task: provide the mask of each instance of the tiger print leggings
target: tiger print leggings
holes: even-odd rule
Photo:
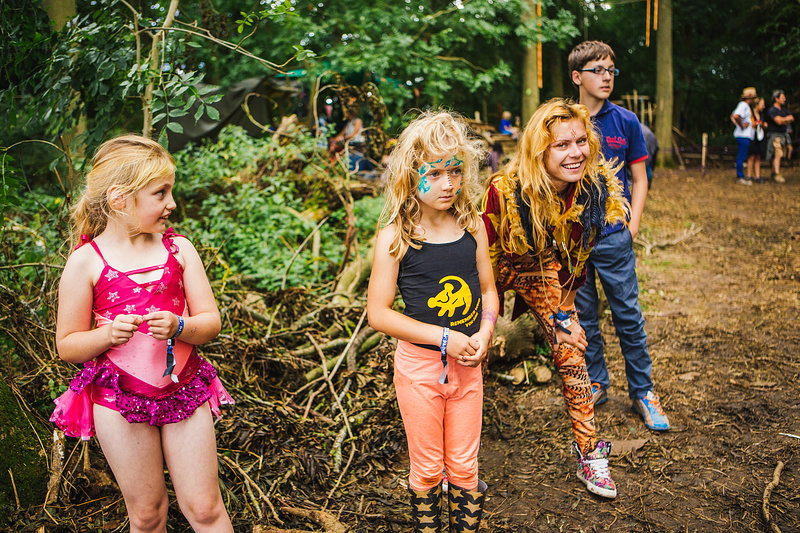
[[[558,279],[558,272],[562,266],[550,253],[539,258],[530,255],[516,256],[513,260],[502,254],[498,261],[498,285],[503,291],[512,290],[524,300],[543,329],[550,345],[554,363],[562,381],[562,389],[573,430],[575,440],[584,454],[594,449],[596,442],[594,415],[591,386],[583,353],[573,345],[562,343],[555,345],[553,338],[553,321],[551,317],[556,311],[561,298],[561,286]],[[577,324],[577,313],[573,313],[572,320]]]

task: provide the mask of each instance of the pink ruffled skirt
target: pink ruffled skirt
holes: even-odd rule
[[[156,426],[179,422],[191,416],[198,407],[208,402],[213,414],[220,417],[220,404],[234,404],[233,400],[220,381],[214,368],[204,359],[193,353],[186,361],[178,375],[178,382],[159,387],[139,379],[121,369],[104,355],[95,360],[85,363],[83,368],[71,381],[69,389],[55,400],[56,407],[50,419],[69,436],[89,440],[95,433],[93,414],[93,404],[99,404],[117,411],[130,423],[147,423]]]

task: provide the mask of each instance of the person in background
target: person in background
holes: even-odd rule
[[[323,113],[319,115],[317,125],[317,148],[328,148],[329,144],[329,136],[332,130],[335,125],[333,117],[333,108],[332,101],[329,99],[325,101],[323,108]]]
[[[358,115],[358,111],[355,105],[347,108],[346,114],[347,120],[343,129],[335,136],[331,140],[331,145],[340,149],[344,144],[349,142],[349,148],[352,150],[362,151],[365,140],[363,133],[363,124],[362,120]]]
[[[659,151],[659,146],[657,138],[653,131],[648,126],[643,123],[641,123],[642,132],[648,154],[645,164],[646,170],[648,189],[650,188],[652,181],[652,177],[653,169],[658,151]]]
[[[508,135],[512,137],[512,139],[517,139],[519,135],[519,128],[511,123],[512,115],[510,111],[503,111],[500,126],[500,133],[504,135]]]
[[[492,174],[496,172],[501,164],[504,152],[501,142],[495,141],[492,146],[492,149],[488,152],[486,157],[486,161],[491,170]]]
[[[757,96],[755,87],[747,87],[742,92],[740,101],[731,115],[730,118],[735,126],[734,135],[738,146],[736,164],[736,170],[738,183],[744,185],[753,185],[750,177],[744,175],[744,166],[748,156],[749,144],[753,140],[755,132],[754,125],[754,120],[751,108],[754,100]]]
[[[765,103],[764,98],[759,97],[754,100],[752,109],[755,132],[754,137],[749,146],[747,164],[747,178],[756,183],[763,184],[764,180],[761,176],[761,161],[765,148],[765,139],[767,123],[765,119]]]
[[[358,115],[358,111],[356,105],[351,105],[347,110],[347,121],[341,132],[331,139],[331,152],[336,153],[342,151],[347,144],[349,158],[348,165],[348,170],[355,172],[363,170],[371,170],[375,167],[366,155],[366,138],[364,134],[364,128],[362,119]]]
[[[773,105],[769,109],[767,113],[768,117],[768,124],[766,144],[766,160],[772,159],[772,178],[778,183],[785,183],[785,178],[781,175],[780,170],[781,160],[785,154],[787,147],[787,126],[793,122],[794,118],[785,107],[786,101],[785,91],[778,89],[773,92],[772,99]]]

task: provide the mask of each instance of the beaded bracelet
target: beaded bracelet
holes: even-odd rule
[[[167,340],[167,345],[166,368],[162,377],[169,375],[172,381],[176,383],[178,382],[178,377],[173,372],[176,365],[173,350],[176,338],[182,333],[184,326],[184,321],[182,317],[178,315],[178,327],[174,335]]]

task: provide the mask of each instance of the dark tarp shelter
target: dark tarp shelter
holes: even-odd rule
[[[178,151],[190,142],[196,142],[205,137],[215,137],[221,128],[227,125],[236,125],[245,129],[249,134],[255,136],[261,134],[265,131],[251,120],[244,108],[248,108],[251,117],[264,127],[270,127],[272,117],[281,114],[282,110],[289,108],[289,101],[302,90],[290,81],[277,80],[271,77],[255,77],[243,80],[229,87],[217,87],[206,95],[222,94],[224,98],[210,105],[219,111],[219,120],[212,120],[206,113],[195,123],[194,115],[200,103],[196,102],[186,115],[172,120],[183,126],[183,133],[178,133],[167,129],[169,151]],[[163,121],[155,125],[158,129],[164,125]]]

